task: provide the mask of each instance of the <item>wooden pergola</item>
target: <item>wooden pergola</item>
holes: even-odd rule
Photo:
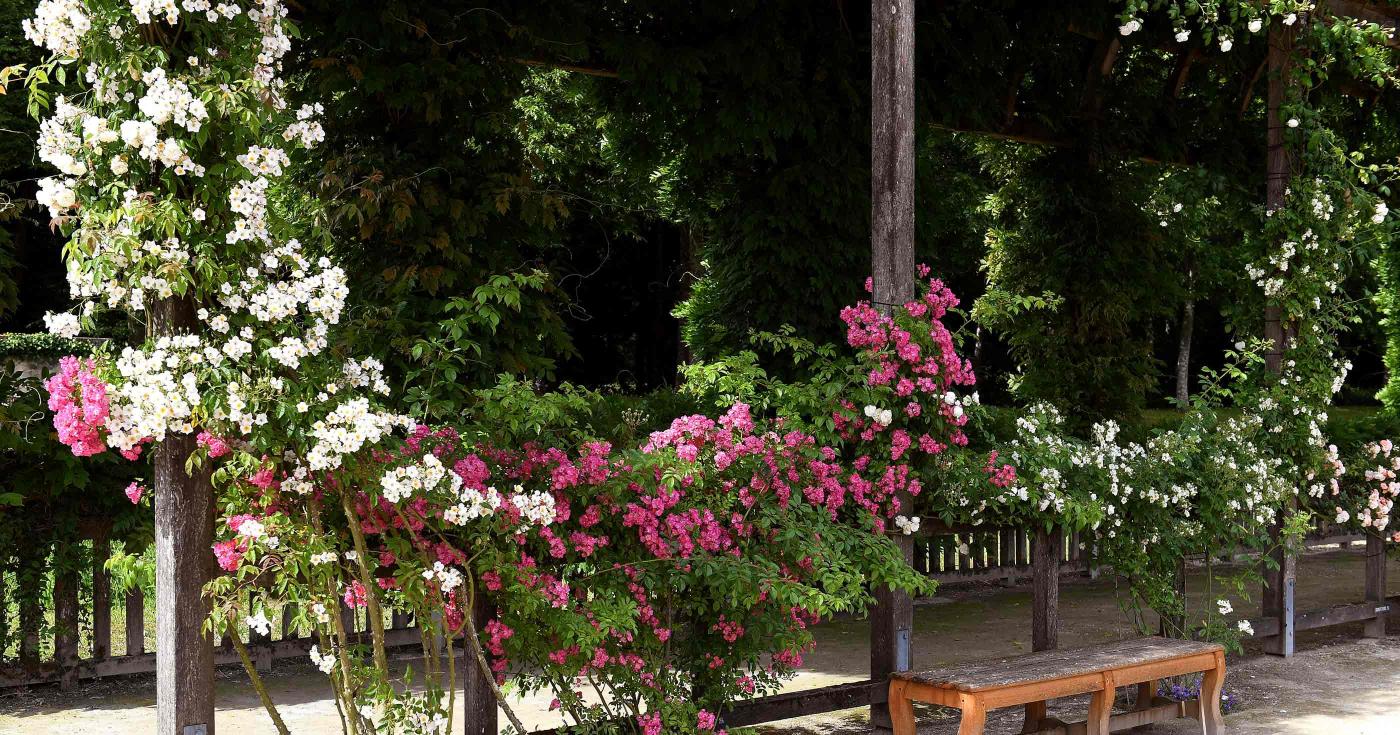
[[[158,735],[210,735],[213,731],[214,698],[213,641],[200,631],[209,610],[201,591],[214,572],[210,552],[214,499],[207,469],[187,475],[184,460],[195,448],[192,436],[169,438],[155,455],[158,639]],[[915,0],[871,0],[871,200],[871,258],[876,304],[902,304],[913,297],[915,282]],[[731,727],[870,704],[875,727],[889,729],[885,684],[890,672],[913,668],[913,606],[906,594],[878,589],[878,604],[871,615],[870,679],[866,681],[739,703],[725,717]],[[1275,22],[1270,29],[1267,61],[1243,84],[1246,105],[1259,78],[1267,76],[1268,128],[1266,206],[1281,207],[1291,168],[1278,110],[1285,93],[1283,72],[1289,62],[1295,31]],[[1042,532],[1036,534],[1033,646],[1036,651],[1057,647],[1058,535]],[[994,125],[974,120],[933,123],[952,130],[1044,145],[1076,144],[1018,112],[1018,92],[1025,69],[1007,79],[1002,114]],[[1277,623],[1267,633],[1269,651],[1285,656],[1292,655],[1298,618],[1294,610],[1295,565],[1291,557],[1280,552],[1278,569],[1268,571],[1263,606],[1264,617]],[[1095,45],[1091,62],[1086,69],[1080,116],[1093,120],[1103,106],[1105,87],[1126,42],[1110,29],[1065,28]],[[1378,634],[1384,627],[1384,555],[1379,540],[1368,542],[1367,602],[1314,621],[1368,620],[1368,634]],[[475,667],[467,667],[465,734],[494,735],[497,731],[497,708],[489,686]],[[1360,0],[1322,0],[1318,13],[1321,22],[1372,21],[1392,30],[1400,26],[1400,9]],[[1199,45],[1163,44],[1175,59],[1167,97],[1180,96],[1194,67],[1207,55]],[[151,315],[156,334],[197,327],[190,304],[173,300]],[[1276,371],[1281,364],[1287,329],[1276,306],[1265,314],[1265,332],[1273,345],[1268,364]],[[1148,160],[1165,160],[1153,151],[1113,151]],[[900,535],[895,541],[912,560],[914,539]],[[573,65],[568,70],[608,77],[617,74]],[[1189,150],[1174,162],[1191,162]],[[474,613],[483,618],[488,612],[483,605]]]

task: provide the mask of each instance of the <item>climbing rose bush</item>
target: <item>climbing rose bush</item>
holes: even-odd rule
[[[368,482],[355,503],[379,591],[394,607],[437,606],[453,628],[462,626],[477,595],[485,595],[490,613],[481,633],[491,669],[502,683],[508,675],[525,690],[546,689],[569,720],[580,724],[628,717],[644,730],[692,731],[713,719],[725,701],[772,692],[799,667],[812,642],[808,626],[838,611],[863,611],[872,601],[867,583],[927,592],[928,583],[903,564],[899,550],[880,532],[892,508],[873,499],[836,459],[837,451],[777,422],[756,421],[741,403],[720,417],[682,416],[638,448],[618,450],[603,442],[588,442],[572,450],[528,444],[517,449],[470,442],[449,429],[419,428],[398,452],[376,456],[378,482]]]
[[[1338,455],[1336,447],[1331,447],[1336,469],[1335,474],[1323,492],[1317,493],[1317,504],[1332,508],[1327,520],[1346,528],[1353,528],[1382,537],[1394,543],[1400,543],[1400,529],[1391,521],[1396,499],[1400,494],[1400,452],[1390,438],[1365,444],[1345,465]]]

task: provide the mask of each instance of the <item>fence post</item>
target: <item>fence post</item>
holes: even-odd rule
[[[1184,555],[1177,563],[1174,577],[1173,588],[1183,607],[1183,612],[1179,615],[1161,615],[1159,621],[1159,634],[1165,637],[1172,637],[1187,638],[1185,609],[1186,599],[1186,577],[1185,560]],[[1213,605],[1214,600],[1208,600],[1206,604]]]
[[[92,645],[93,659],[98,660],[106,659],[111,653],[111,582],[105,566],[110,554],[110,537],[111,523],[101,522],[94,527],[92,569],[92,620],[93,630]]]
[[[1385,605],[1387,568],[1386,543],[1384,538],[1373,532],[1367,532],[1366,537],[1366,557],[1365,598],[1367,602],[1375,603],[1378,610]],[[1378,612],[1375,618],[1366,622],[1363,635],[1368,638],[1383,638],[1386,633],[1387,611]]]
[[[1290,155],[1284,140],[1285,127],[1280,112],[1285,97],[1290,54],[1293,49],[1294,31],[1275,18],[1269,28],[1267,62],[1269,79],[1267,93],[1266,207],[1268,211],[1281,210],[1285,205],[1291,169]],[[1263,615],[1278,618],[1278,634],[1264,641],[1264,651],[1287,657],[1294,654],[1294,591],[1296,572],[1296,561],[1291,553],[1280,545],[1273,554],[1275,568],[1266,567],[1263,595]],[[1275,301],[1265,306],[1264,331],[1270,346],[1265,356],[1265,369],[1276,375],[1281,374],[1284,354],[1292,327],[1284,323],[1282,307]],[[1274,541],[1278,545],[1283,521],[1281,517],[1273,535]],[[1287,503],[1280,511],[1285,515],[1292,512],[1294,503]]]
[[[884,587],[875,590],[875,604],[870,613],[871,633],[871,678],[876,689],[871,694],[880,700],[871,704],[871,722],[874,727],[887,730],[892,729],[887,703],[880,689],[891,673],[910,669],[912,665],[912,642],[913,612],[912,599],[904,592]],[[892,539],[899,549],[906,563],[911,561],[913,549],[912,536],[898,535]]]
[[[1051,650],[1058,647],[1058,613],[1060,533],[1059,529],[1047,530],[1042,527],[1036,529],[1032,546],[1033,570],[1033,628],[1032,633],[1033,651]]]
[[[489,682],[469,649],[464,659],[463,735],[498,735],[498,713],[497,702]],[[477,630],[481,632],[492,615],[491,605],[483,591],[483,585],[478,585],[471,614]]]
[[[54,612],[54,657],[60,673],[60,689],[67,690],[76,684],[78,676],[77,663],[78,659],[79,621],[79,579],[78,570],[70,563],[63,563],[63,558],[68,555],[56,552],[53,588]]]
[[[143,590],[139,586],[128,591],[125,597],[125,615],[126,655],[131,656],[141,655],[145,653],[144,635],[144,623],[145,611]]]

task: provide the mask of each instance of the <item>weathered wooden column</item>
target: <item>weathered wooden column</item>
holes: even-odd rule
[[[915,140],[914,127],[914,0],[871,0],[872,187],[872,253],[873,301],[884,312],[913,299],[915,282],[914,221]],[[871,613],[871,679],[878,683],[872,692],[871,723],[879,729],[892,728],[882,683],[894,671],[910,669],[913,617],[912,600],[905,594],[888,588],[875,590],[876,604]],[[908,563],[913,559],[913,538],[900,534],[894,538]]]
[[[1059,567],[1063,544],[1061,530],[1037,527],[1031,545],[1033,572],[1032,603],[1032,641],[1033,651],[1052,650],[1058,648],[1058,617]],[[1047,704],[1044,700],[1025,704],[1023,732],[1034,732],[1042,729],[1042,722],[1047,716]]]
[[[110,578],[105,567],[106,563],[110,557],[110,537],[112,525],[110,521],[102,521],[94,524],[92,548],[92,653],[95,660],[105,659],[111,655],[111,589]]]
[[[1268,36],[1267,162],[1266,207],[1270,212],[1284,208],[1291,167],[1290,157],[1284,141],[1285,126],[1279,110],[1285,98],[1289,60],[1293,49],[1294,31],[1276,18],[1272,22]],[[1279,545],[1272,554],[1273,564],[1264,566],[1262,612],[1265,617],[1275,617],[1278,621],[1278,634],[1264,641],[1264,651],[1286,657],[1294,654],[1294,592],[1296,577],[1296,559]],[[1266,306],[1264,330],[1269,346],[1266,356],[1266,369],[1275,374],[1281,373],[1284,353],[1287,347],[1287,330],[1280,305],[1272,303]],[[1296,501],[1289,501],[1282,510],[1274,532],[1274,542],[1280,545],[1283,516],[1291,512]]]
[[[168,435],[154,450],[157,645],[157,735],[210,735],[214,734],[213,663],[213,641],[201,629],[211,610],[203,596],[204,585],[211,579],[215,562],[212,552],[214,501],[209,463],[186,474],[186,461],[198,448],[193,434]],[[194,305],[189,299],[167,299],[156,303],[149,312],[149,333],[152,338],[187,333],[199,328]]]
[[[461,649],[465,652],[463,667],[464,690],[463,707],[464,735],[498,735],[498,705],[489,681],[480,669],[468,645],[464,644]],[[479,585],[471,612],[477,631],[483,630],[492,613],[491,604]]]
[[[79,615],[80,579],[76,565],[78,545],[76,539],[62,539],[54,550],[54,578],[52,592],[54,607],[54,657],[60,672],[60,690],[71,689],[78,682]]]
[[[1386,539],[1379,534],[1372,532],[1366,534],[1365,601],[1375,604],[1376,618],[1366,621],[1363,634],[1366,638],[1385,638],[1389,606],[1386,600],[1387,572]]]
[[[1048,531],[1037,527],[1032,545],[1033,575],[1032,601],[1033,605],[1032,636],[1033,651],[1051,650],[1058,647],[1058,616],[1059,568],[1062,540],[1059,529]]]

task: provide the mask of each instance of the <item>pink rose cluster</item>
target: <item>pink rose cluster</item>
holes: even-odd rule
[[[106,450],[103,432],[110,409],[107,386],[96,374],[94,361],[71,356],[61,358],[59,372],[48,379],[45,384],[49,397],[47,405],[54,414],[54,424],[60,442],[70,447],[74,455],[82,457],[98,454]]]

